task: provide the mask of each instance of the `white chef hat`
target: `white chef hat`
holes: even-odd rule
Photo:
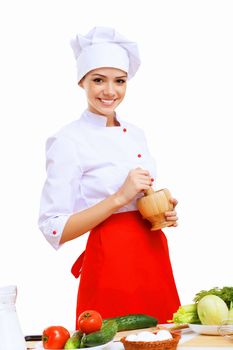
[[[135,42],[130,41],[117,32],[114,28],[104,27],[95,27],[85,36],[78,34],[75,39],[71,41],[71,46],[73,50],[77,64],[78,76],[78,82],[90,71],[97,68],[106,67],[111,67],[120,69],[128,73],[128,79],[134,76],[139,67],[140,63],[138,48]]]

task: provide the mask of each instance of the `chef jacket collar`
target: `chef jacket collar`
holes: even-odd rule
[[[107,122],[107,118],[106,116],[97,114],[92,112],[86,109],[82,116],[85,121],[93,125],[93,126],[106,127]],[[120,119],[116,113],[116,119],[119,123],[121,125]]]

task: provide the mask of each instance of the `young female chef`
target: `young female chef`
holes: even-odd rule
[[[85,36],[79,35],[71,43],[77,63],[79,86],[85,90],[87,101],[87,108],[78,120],[74,121],[49,138],[46,145],[47,167],[47,178],[42,191],[39,226],[45,237],[55,249],[89,231],[90,232],[85,250],[73,265],[72,271],[76,278],[81,274],[77,302],[77,315],[88,309],[95,309],[105,318],[134,313],[143,313],[154,316],[162,323],[170,319],[180,304],[171,266],[166,238],[162,230],[150,231],[151,224],[142,218],[136,207],[136,201],[151,185],[156,176],[154,162],[149,152],[143,131],[122,119],[114,110],[121,103],[125,95],[127,82],[136,72],[140,64],[137,45],[124,37],[111,28],[96,27]],[[176,210],[166,213],[167,220],[177,221]],[[172,199],[175,207],[178,201]]]

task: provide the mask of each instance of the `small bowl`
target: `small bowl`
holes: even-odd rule
[[[172,339],[157,341],[152,341],[148,342],[144,341],[130,341],[126,340],[126,337],[123,337],[121,340],[124,346],[125,350],[176,350],[178,344],[181,337],[182,336],[178,333],[170,331],[171,335],[172,335]]]

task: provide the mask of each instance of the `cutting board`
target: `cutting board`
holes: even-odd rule
[[[178,349],[191,348],[195,347],[196,348],[219,348],[233,348],[233,341],[228,339],[221,336],[200,335],[196,335],[198,336],[195,336],[191,339],[179,345]]]

